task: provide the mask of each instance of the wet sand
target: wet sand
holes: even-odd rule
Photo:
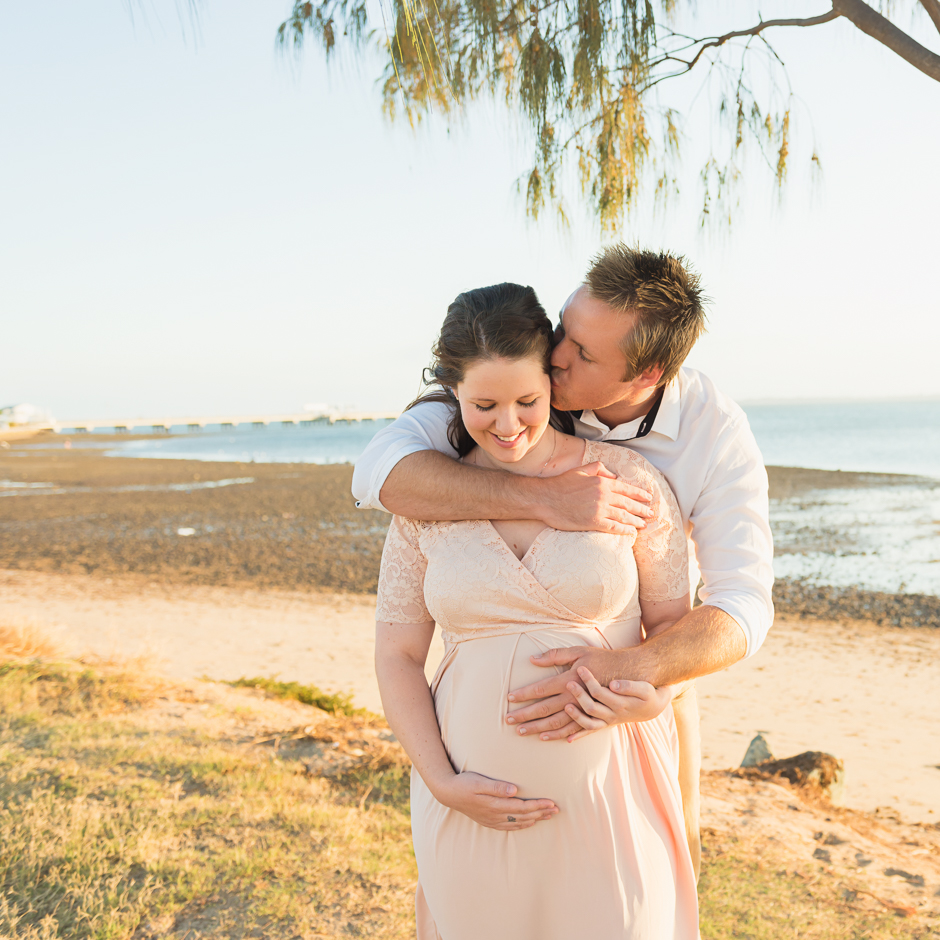
[[[0,568],[92,575],[98,578],[131,577],[175,583],[311,591],[374,592],[388,517],[385,513],[357,510],[350,494],[351,466],[221,463],[173,460],[106,458],[94,450],[35,451],[13,446],[0,452]],[[16,491],[9,483],[30,484]]]
[[[356,510],[349,489],[353,469],[347,465],[218,463],[178,460],[106,458],[94,449],[66,449],[52,436],[55,449],[41,451],[15,446],[0,450],[0,568],[92,575],[99,578],[138,577],[148,581],[300,591],[374,593],[388,517],[382,512]],[[940,598],[810,585],[797,580],[779,580],[774,591],[778,615],[825,620],[863,620],[891,626],[940,626]],[[770,467],[771,497],[784,498],[822,488],[885,486],[911,477]],[[103,448],[114,441],[112,437],[98,440]],[[10,483],[27,484],[15,490]]]

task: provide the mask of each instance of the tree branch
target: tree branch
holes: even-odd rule
[[[940,30],[940,0],[920,0],[921,4],[927,12],[939,32]]]
[[[749,29],[730,32],[706,41],[689,63],[687,70],[691,70],[707,48],[722,46],[731,39],[756,36],[768,28],[784,26],[808,27],[818,25],[832,21],[842,15],[834,9],[817,17],[805,18],[781,19],[762,21],[756,26]],[[937,2],[937,0],[928,0],[928,2]]]
[[[893,23],[861,0],[833,0],[833,10],[850,21],[858,28],[894,52],[910,64],[940,83],[940,55],[935,54],[898,28]],[[932,7],[936,7],[940,15],[940,7],[935,0],[928,0],[924,5],[933,20]]]

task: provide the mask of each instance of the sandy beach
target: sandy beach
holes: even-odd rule
[[[940,822],[940,726],[934,713],[940,687],[940,633],[909,628],[888,630],[870,625],[783,620],[777,622],[759,654],[722,672],[698,680],[702,717],[704,770],[719,770],[738,766],[751,738],[761,730],[777,757],[822,749],[843,759],[846,766],[846,805],[863,811],[893,808],[906,820]],[[272,676],[318,685],[326,691],[351,691],[359,705],[382,711],[373,670],[374,598],[369,596],[325,595],[210,587],[157,585],[8,570],[0,572],[0,620],[35,623],[69,653],[151,657],[161,671],[174,678]],[[427,666],[430,675],[443,652],[437,637]]]
[[[104,458],[91,451],[34,451],[14,447],[0,452],[0,480],[19,495],[0,498],[0,621],[34,624],[58,642],[65,653],[150,657],[158,669],[175,678],[273,676],[353,693],[357,702],[377,712],[381,707],[373,672],[374,587],[386,520],[383,514],[357,512],[348,493],[350,466],[205,464],[197,462]],[[846,805],[866,812],[888,806],[907,819],[933,823],[940,818],[940,727],[934,715],[940,699],[940,632],[930,627],[888,627],[860,619],[851,597],[827,618],[784,607],[764,647],[755,657],[699,682],[706,770],[737,767],[752,736],[761,730],[778,758],[809,750],[825,750],[846,761]],[[801,486],[800,472],[775,473],[777,486]],[[437,640],[428,666],[431,673],[442,650]]]

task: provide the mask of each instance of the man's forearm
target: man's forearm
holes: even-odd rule
[[[746,652],[746,641],[742,629],[734,619],[719,608],[703,605],[692,611],[663,632],[655,634],[639,646],[617,652],[617,661],[612,678],[646,681],[657,687],[674,684],[723,669],[743,658]]]
[[[436,451],[422,451],[402,458],[390,472],[381,490],[381,502],[391,512],[408,518],[441,521],[540,518],[536,497],[540,481],[533,478],[464,465]]]

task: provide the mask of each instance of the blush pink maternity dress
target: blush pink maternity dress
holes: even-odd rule
[[[376,620],[404,624],[437,621],[447,650],[431,686],[442,739],[454,768],[517,784],[521,798],[551,798],[560,808],[559,814],[526,830],[506,832],[484,827],[438,802],[414,770],[411,788],[413,840],[419,873],[416,907],[419,940],[692,940],[698,936],[696,885],[681,812],[676,731],[671,707],[654,720],[606,729],[570,744],[523,737],[505,722],[508,692],[552,673],[529,662],[529,655],[564,646],[626,647],[641,643],[639,598],[654,601],[680,598],[689,591],[687,547],[675,499],[661,475],[639,455],[614,445],[587,442],[582,463],[600,460],[617,475],[652,492],[655,521],[637,535],[622,536],[544,529],[520,561],[488,521],[425,523],[394,517],[384,548]]]

